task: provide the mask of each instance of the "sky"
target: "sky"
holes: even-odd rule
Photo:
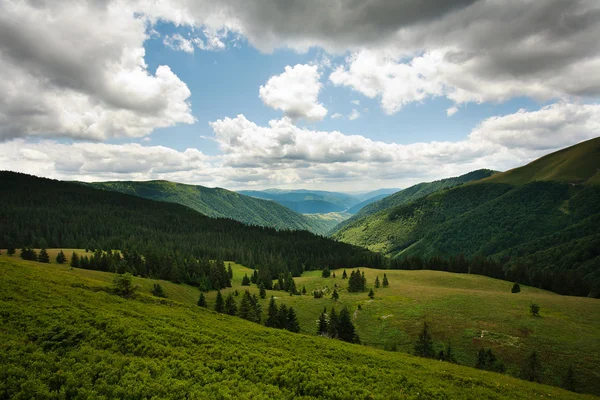
[[[364,191],[387,187],[403,188],[419,182],[456,176],[482,167],[501,171],[517,167],[548,153],[600,135],[600,2],[593,0],[221,0],[0,0],[0,168],[58,179],[92,181],[165,179],[178,182],[231,189],[300,188],[343,191]]]

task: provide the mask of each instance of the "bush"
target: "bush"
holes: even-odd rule
[[[522,290],[520,290],[520,285],[516,282],[515,282],[511,290],[511,293],[518,293]]]
[[[164,298],[166,297],[165,293],[161,285],[157,283],[154,283],[151,292],[154,296]]]
[[[533,302],[530,306],[530,311],[533,316],[538,317],[539,317],[540,306],[534,303]]]
[[[133,296],[137,288],[133,286],[133,277],[129,272],[124,274],[116,274],[113,280],[113,285],[111,289],[114,293],[123,297],[129,297]]]

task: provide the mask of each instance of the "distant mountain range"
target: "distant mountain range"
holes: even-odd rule
[[[381,252],[393,258],[405,259],[409,257],[447,257],[461,255],[468,257],[483,256],[506,262],[504,269],[523,280],[532,279],[532,274],[537,274],[535,281],[543,281],[547,271],[549,281],[544,286],[560,293],[578,294],[574,288],[581,282],[586,282],[600,292],[600,137],[548,155],[522,167],[498,174],[488,170],[476,171],[458,178],[417,185],[369,205],[334,229],[333,235],[335,239]],[[550,272],[562,271],[550,278]]]

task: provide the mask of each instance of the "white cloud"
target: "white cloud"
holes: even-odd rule
[[[309,121],[315,121],[322,120],[327,114],[327,110],[322,104],[318,102],[318,96],[322,86],[317,65],[308,65],[298,64],[293,67],[287,66],[282,74],[271,77],[265,85],[260,87],[259,96],[266,105],[275,109],[282,110],[284,115],[294,120],[303,118]]]
[[[360,101],[358,100],[352,100],[351,103],[358,106],[359,104],[360,106]]]
[[[174,50],[187,52],[188,53],[194,53],[194,40],[185,38],[179,34],[174,34],[170,36],[166,35],[163,41],[163,44],[170,48]]]
[[[467,139],[455,142],[438,142],[403,144],[374,141],[363,136],[312,130],[298,127],[288,118],[270,121],[267,126],[261,126],[248,120],[242,115],[232,118],[225,118],[211,123],[215,140],[222,152],[221,156],[207,156],[195,149],[179,151],[160,146],[143,146],[139,144],[112,145],[97,143],[80,143],[66,144],[48,140],[34,142],[18,139],[0,143],[0,170],[8,169],[61,179],[98,180],[132,179],[136,180],[159,179],[232,188],[252,187],[295,186],[341,190],[390,186],[404,187],[420,182],[458,175],[480,168],[503,170],[522,165],[554,150],[597,136],[600,128],[600,105],[581,105],[566,103],[558,103],[533,112],[521,111],[516,113],[487,119],[474,129]]]
[[[360,113],[355,109],[353,109],[351,113],[348,115],[348,119],[350,120],[354,120],[360,117]]]
[[[154,71],[150,71],[145,61],[144,41],[147,37],[146,20],[136,17],[126,3],[114,2],[29,2],[8,0],[0,3],[0,68],[2,75],[0,82],[0,140],[28,136],[68,137],[82,139],[103,140],[114,137],[142,137],[156,128],[195,122],[189,102],[190,90],[167,66],[160,66]]]
[[[331,119],[338,119],[343,117],[343,115],[339,113],[333,113],[335,114],[331,115]]]
[[[456,106],[452,106],[454,107],[451,107],[446,110],[447,116],[451,117],[452,116],[458,112],[458,108]]]

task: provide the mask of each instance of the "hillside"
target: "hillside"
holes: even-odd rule
[[[346,211],[351,214],[355,214],[368,205],[383,199],[391,195],[385,193],[383,194],[376,195],[365,200],[353,206]]]
[[[304,214],[311,214],[337,212],[343,211],[361,202],[360,198],[345,193],[300,189],[294,190],[272,189],[268,189],[263,191],[239,191],[239,193],[257,198],[268,199],[285,206],[297,212]]]
[[[209,218],[181,205],[144,199],[139,197],[97,189],[75,183],[57,181],[9,172],[0,172],[0,247],[13,246],[19,248],[23,246],[102,249],[122,249],[145,255],[145,260],[130,259],[127,267],[138,272],[143,268],[150,269],[156,276],[200,284],[204,274],[199,270],[198,259],[226,259],[239,262],[249,266],[267,267],[273,277],[289,272],[298,275],[304,270],[349,265],[381,265],[381,256],[356,247],[321,237],[305,231],[278,231],[272,228],[248,226],[233,220]]]
[[[542,157],[524,166],[507,171],[493,176],[483,181],[489,183],[505,183],[513,185],[522,185],[536,181],[552,181],[577,184],[582,184],[586,183],[595,184],[600,184],[600,137],[592,139]]]
[[[371,203],[366,205],[350,218],[336,226],[330,233],[333,237],[340,238],[346,237],[343,232],[346,228],[350,229],[354,226],[359,226],[363,224],[366,218],[382,210],[401,205],[407,204],[437,191],[449,188],[473,181],[489,177],[496,172],[484,169],[475,171],[456,177],[444,179],[432,182],[420,183]]]
[[[469,258],[480,256],[490,257],[504,264],[503,278],[527,283],[564,294],[600,296],[600,186],[591,184],[592,171],[600,168],[600,158],[593,156],[598,148],[589,144],[599,143],[596,139],[553,154],[525,166],[525,173],[518,169],[510,171],[509,180],[520,185],[496,182],[495,177],[435,193],[408,204],[384,209],[347,226],[333,236],[337,239],[381,252],[397,259],[443,257],[463,255]],[[532,172],[532,165],[542,169],[558,160],[565,166],[576,165],[576,161],[569,161],[565,154],[586,160],[586,167],[579,176],[570,168],[555,168],[555,173],[562,181],[527,181],[516,177],[551,176]],[[576,185],[575,182],[587,182],[587,185]]]
[[[211,188],[195,185],[189,185],[165,181],[151,181],[143,182],[121,181],[113,182],[99,182],[87,184],[91,187],[119,192],[149,199],[180,204],[191,208],[203,214],[211,217],[228,218],[248,224],[282,229],[305,230],[320,234],[325,234],[329,225],[315,223],[290,209],[275,202],[248,196],[238,193],[219,188]]]
[[[324,338],[291,333],[274,329],[172,300],[154,298],[142,292],[130,300],[108,293],[107,288],[112,276],[106,273],[17,261],[3,255],[0,259],[0,310],[3,342],[0,346],[0,361],[5,379],[0,387],[2,398],[185,398],[301,398],[448,399],[527,399],[544,398],[567,399],[592,398],[548,386],[527,382],[502,375],[397,353],[383,351]]]

